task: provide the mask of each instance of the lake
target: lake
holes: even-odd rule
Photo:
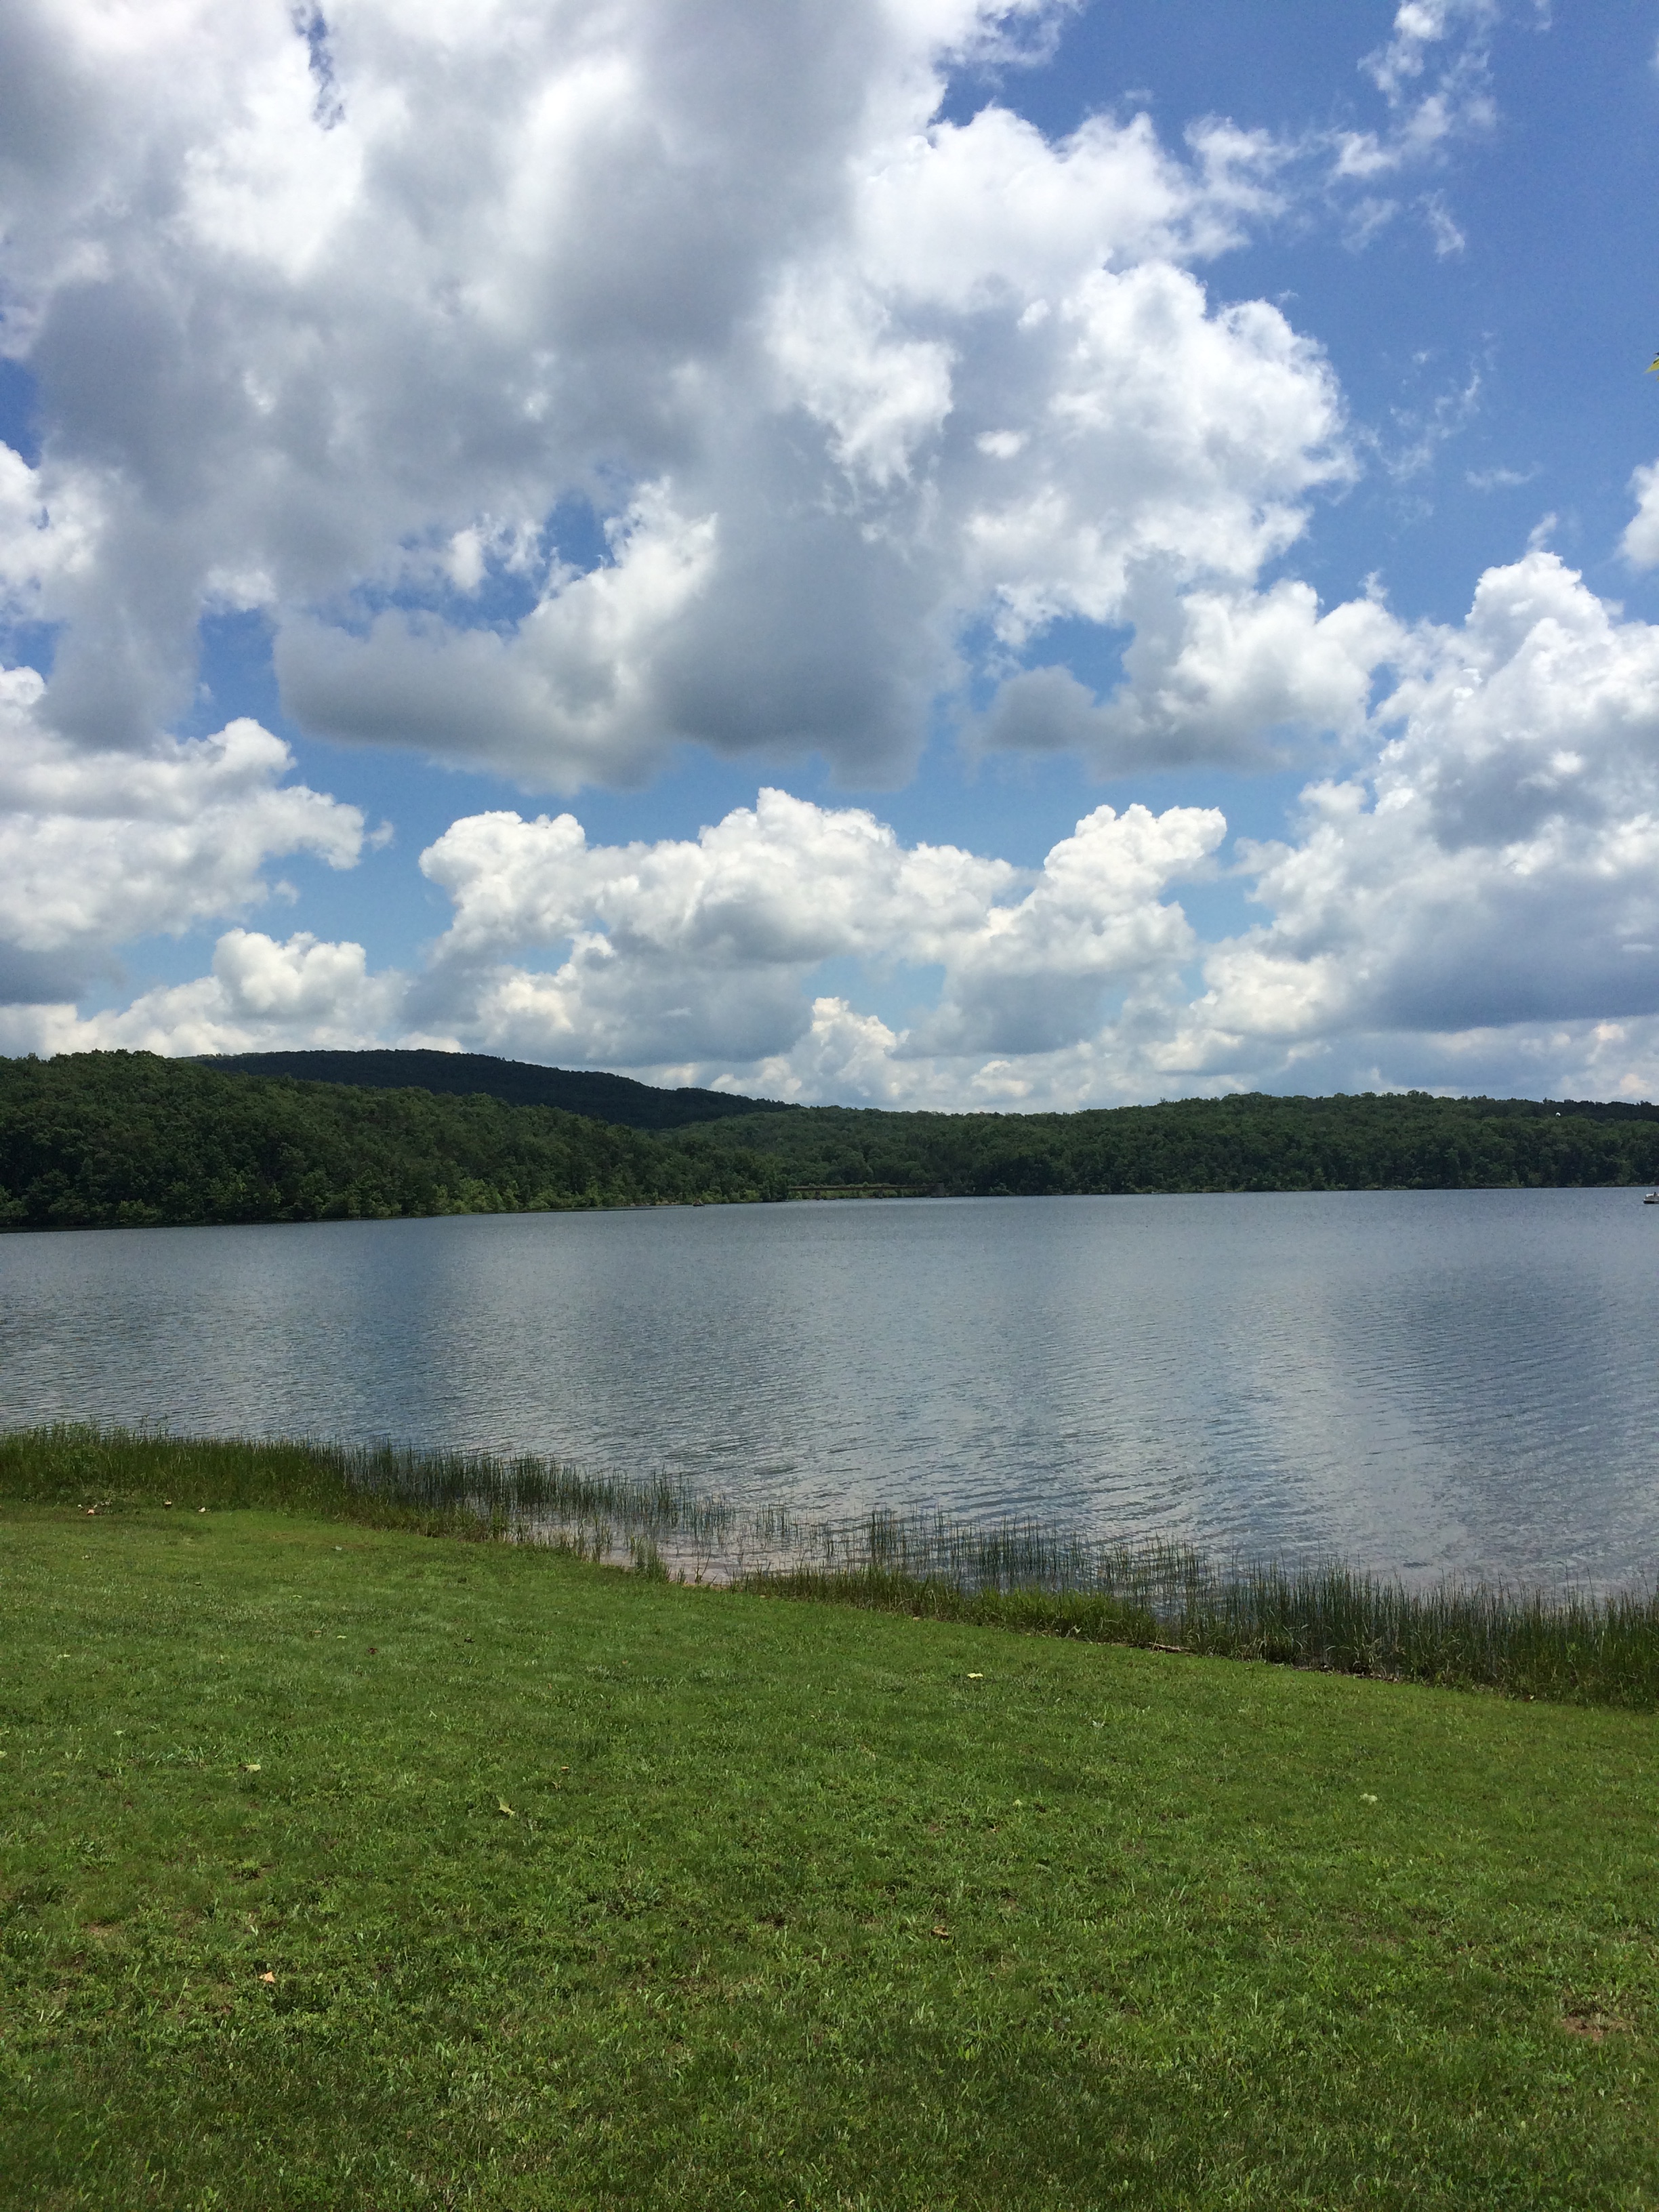
[[[732,1497],[781,1496],[836,1516],[875,1502],[990,1516],[1014,1510],[1097,1534],[1180,1535],[1227,1552],[1345,1555],[1415,1577],[1451,1569],[1491,1576],[1646,1581],[1659,1565],[1659,1364],[1654,1340],[1659,1218],[1634,1192],[1552,1190],[825,1203],[249,1228],[0,1237],[0,1423],[86,1418],[204,1432],[281,1433],[537,1450],[625,1473],[668,1467]]]

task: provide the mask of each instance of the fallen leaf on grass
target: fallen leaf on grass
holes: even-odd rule
[[[951,1940],[951,1932],[945,1926],[937,1925],[933,1928],[931,1932],[934,1937],[946,1941]]]
[[[965,1679],[971,1680],[982,1680],[984,1677],[982,1673],[969,1672]]]
[[[504,1801],[498,1801],[497,1811],[500,1814],[509,1817],[517,1817],[515,1810]]]
[[[274,1972],[267,1971],[260,1975],[259,1979],[263,1984],[275,1984],[276,1978]]]

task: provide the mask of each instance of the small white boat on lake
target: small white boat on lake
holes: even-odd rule
[[[1659,1188],[1651,1191],[1644,1197],[1643,1203],[1646,1206],[1659,1206]]]

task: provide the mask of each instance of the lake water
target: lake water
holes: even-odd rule
[[[1658,1214],[1626,1190],[844,1202],[282,1227],[0,1237],[0,1423],[83,1417],[205,1432],[286,1433],[533,1449],[630,1473],[666,1466],[731,1496],[781,1495],[836,1515],[875,1502],[990,1516],[1018,1510],[1098,1534],[1171,1534],[1249,1553],[1344,1553],[1379,1568],[1606,1581],[1650,1579],[1659,1565]]]

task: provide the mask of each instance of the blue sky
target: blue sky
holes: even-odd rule
[[[1659,494],[1640,473],[1659,461],[1659,307],[1650,277],[1659,8],[1461,0],[994,6],[955,0],[398,7],[349,0],[297,24],[288,7],[52,0],[0,32],[0,1049],[424,1042],[813,1099],[1019,1109],[1229,1091],[1405,1087],[1640,1097],[1659,1084]]]

